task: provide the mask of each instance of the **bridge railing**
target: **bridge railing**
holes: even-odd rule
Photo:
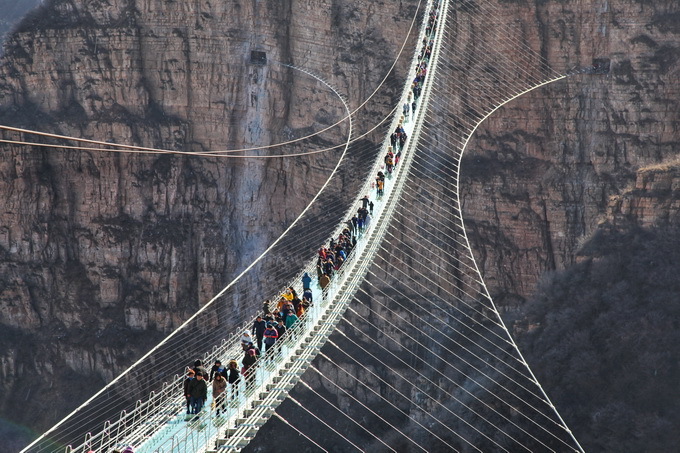
[[[157,435],[160,431],[171,426],[184,411],[186,402],[182,389],[185,375],[175,375],[171,381],[163,383],[160,390],[151,393],[146,401],[137,401],[134,411],[122,411],[117,421],[105,423],[102,431],[93,435],[89,432],[83,444],[74,448],[68,445],[66,453],[84,453],[91,449],[102,451],[115,448],[121,449],[128,445],[145,446],[144,451],[164,452],[187,451],[198,451],[214,440],[218,433],[228,421],[238,417],[245,404],[256,396],[279,372],[279,368],[270,366],[272,356],[284,355],[289,350],[295,350],[297,343],[318,319],[328,301],[332,300],[353,260],[360,255],[364,241],[359,240],[341,267],[334,274],[329,284],[322,293],[321,301],[315,300],[308,310],[286,334],[285,338],[278,341],[253,366],[255,384],[248,387],[241,378],[234,400],[228,400],[224,410],[224,424],[210,428],[189,423],[167,436]],[[401,107],[408,98],[413,74],[409,71],[407,80],[386,137],[380,145],[377,157],[367,179],[359,191],[359,197],[375,191],[373,179],[377,172],[385,169],[383,157],[390,145],[389,136],[400,121]],[[208,365],[211,357],[241,357],[243,353],[240,344],[241,332],[253,325],[254,317],[203,355],[203,362]],[[316,257],[309,261],[291,281],[275,294],[279,295],[289,286],[298,287],[304,273],[314,275],[316,271]],[[426,9],[417,40],[418,47],[426,34],[428,12],[435,1],[430,0]],[[361,203],[358,198],[346,211],[344,218],[351,218]],[[341,222],[325,242],[338,237],[345,227],[345,223]],[[382,203],[376,203],[373,219],[378,219],[383,207]],[[419,64],[417,47],[410,69]],[[389,174],[384,193],[389,191]],[[396,164],[395,173],[400,168]]]

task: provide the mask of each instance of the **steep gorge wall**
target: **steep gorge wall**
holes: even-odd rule
[[[508,318],[522,314],[525,300],[535,294],[537,283],[547,271],[569,268],[579,260],[579,250],[603,222],[651,224],[677,222],[677,164],[666,164],[680,149],[679,83],[680,67],[677,24],[680,12],[677,2],[620,1],[584,1],[496,2],[504,23],[516,24],[517,38],[544,56],[558,73],[590,68],[511,102],[483,123],[472,140],[463,161],[460,187],[468,236],[486,282],[500,308],[511,312]],[[431,314],[436,326],[456,325],[456,315],[432,306],[433,295],[412,290],[408,277],[422,283],[423,276],[403,276],[399,268],[400,248],[385,245],[385,262],[392,260],[393,272],[382,275],[383,261],[378,270],[374,268],[357,297],[363,301],[347,313],[341,328],[353,342],[337,332],[330,340],[342,345],[360,364],[344,357],[330,344],[323,349],[331,359],[321,358],[315,362],[326,377],[348,391],[345,395],[311,371],[302,378],[332,403],[328,404],[299,385],[294,394],[298,401],[315,401],[306,407],[351,439],[381,449],[379,442],[359,430],[355,422],[368,427],[379,437],[392,442],[400,431],[412,437],[423,433],[414,420],[435,423],[420,407],[406,403],[390,385],[422,404],[428,394],[457,410],[451,395],[466,399],[450,387],[448,394],[434,387],[427,377],[446,388],[447,382],[420,361],[441,364],[441,345],[427,339],[418,347],[400,329],[419,322],[416,337],[443,338],[431,326],[397,306],[387,309],[381,305],[389,294],[410,308]],[[560,390],[543,386],[550,397],[558,393],[557,410],[567,406],[565,421],[577,436],[591,442],[601,436],[596,430],[613,423],[618,439],[622,438],[619,422],[609,414],[591,414],[568,405],[564,399],[586,398],[587,390],[563,381]],[[271,440],[289,437],[290,428],[272,420],[249,446],[247,451],[268,451]],[[298,425],[329,432],[315,419],[289,403],[280,410]],[[552,338],[555,343],[535,350],[565,349],[589,334],[568,331]],[[434,402],[427,408],[446,424],[434,430],[448,441],[446,427],[459,427],[455,415],[439,412]],[[351,400],[356,395],[398,428],[380,430],[384,423]],[[444,451],[432,436],[414,439],[430,451]],[[447,269],[438,265],[438,250],[417,250],[437,269]],[[617,358],[609,357],[587,370],[594,374]],[[417,374],[389,356],[391,351],[417,369]],[[610,451],[596,443],[584,444],[585,451]],[[424,189],[419,203],[430,203],[434,196]],[[397,404],[412,420],[390,408],[388,402]],[[314,451],[310,443],[299,440],[300,450]],[[646,420],[631,413],[631,426]],[[379,390],[380,396],[370,394],[362,383]],[[655,438],[642,438],[639,442],[658,445]],[[565,356],[577,361],[581,350]],[[403,215],[418,218],[418,209]],[[470,60],[482,61],[486,57],[471,55]],[[388,365],[368,356],[373,352]],[[475,36],[460,35],[474,44]],[[410,248],[412,244],[396,241],[401,247]],[[452,448],[465,448],[451,439]],[[328,432],[337,443],[344,445],[341,439]],[[434,203],[431,210],[447,209]],[[404,236],[409,232],[399,220]],[[484,22],[476,24],[483,33]],[[569,364],[578,371],[581,364]]]
[[[6,147],[2,164],[2,192],[11,194],[2,211],[3,324],[16,327],[3,340],[4,411],[20,422],[43,428],[61,415],[56,408],[46,412],[30,396],[51,389],[59,402],[74,397],[63,390],[77,376],[89,376],[82,397],[118,372],[215,292],[290,220],[306,198],[268,196],[283,193],[313,193],[301,181],[320,181],[330,165],[323,158],[280,162],[239,162],[172,157],[112,156]],[[82,136],[193,151],[271,143],[300,134],[342,114],[335,100],[287,70],[249,65],[250,50],[266,51],[269,60],[304,62],[325,76],[356,105],[376,86],[393,56],[413,3],[277,2],[250,1],[220,3],[57,3],[31,16],[8,45],[0,86],[5,121]],[[542,272],[572,264],[581,240],[592,232],[613,197],[633,182],[637,167],[662,162],[678,150],[677,7],[672,1],[648,3],[622,1],[498,2],[507,21],[516,21],[524,38],[560,71],[591,65],[594,58],[611,58],[610,75],[578,75],[513,102],[488,120],[474,138],[463,164],[465,214],[469,235],[490,288],[500,303],[509,307],[529,296]],[[49,383],[24,392],[19,378],[46,369]],[[11,411],[19,403],[28,407],[24,414]],[[310,85],[320,94],[309,99]]]
[[[680,170],[677,160],[663,164],[640,168],[636,173],[635,185],[610,198],[605,221],[615,227],[624,228],[631,226],[637,226],[645,228],[656,227],[670,227],[677,226],[680,222]]]
[[[220,290],[290,223],[326,178],[338,155],[327,153],[293,159],[225,159],[170,155],[113,154],[4,145],[0,168],[2,179],[0,321],[8,334],[2,336],[2,416],[42,431],[113,377]],[[216,2],[132,1],[110,2],[53,1],[29,14],[8,40],[0,72],[0,117],[3,124],[92,139],[190,152],[264,146],[307,135],[335,123],[346,115],[341,103],[328,88],[311,77],[279,64],[288,62],[308,68],[347,95],[349,104],[355,109],[387,76],[409,28],[417,1],[389,4],[297,1],[271,2],[257,0]],[[344,141],[348,129],[343,123],[313,140],[271,152],[299,152]],[[366,130],[383,118],[396,90],[390,88],[377,94],[370,111],[359,113]],[[251,62],[251,51],[266,52],[267,65]],[[3,138],[34,140],[31,136],[7,132]],[[405,67],[398,67],[390,78],[403,81]],[[244,311],[260,308],[261,301],[253,299]],[[40,380],[25,379],[40,374]]]
[[[672,2],[604,1],[583,1],[520,3],[514,20],[538,31],[528,42],[560,72],[589,67],[596,61],[609,62],[609,73],[580,73],[512,101],[487,120],[473,137],[462,166],[464,200],[466,224],[487,284],[501,306],[514,307],[533,293],[537,281],[544,272],[567,267],[574,263],[580,244],[593,233],[606,214],[610,200],[633,185],[637,169],[673,159],[680,148],[680,44],[680,7]]]

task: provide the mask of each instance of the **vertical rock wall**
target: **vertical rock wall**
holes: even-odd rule
[[[680,85],[679,6],[674,1],[644,2],[617,0],[520,3],[502,6],[523,29],[536,30],[537,34],[529,33],[527,42],[544,56],[556,70],[563,73],[574,69],[591,68],[586,71],[522,97],[508,104],[485,122],[473,138],[462,166],[466,223],[487,283],[501,305],[514,306],[533,292],[538,279],[543,272],[566,267],[573,263],[579,246],[594,230],[605,214],[611,197],[621,193],[634,183],[636,169],[673,159],[680,148]]]
[[[50,149],[3,144],[0,160],[0,220],[0,322],[9,334],[2,337],[0,380],[4,397],[0,412],[20,424],[43,430],[113,377],[220,290],[291,222],[325,180],[338,155],[330,153],[292,159],[225,159],[179,155],[138,155]],[[83,138],[189,152],[261,147],[305,136],[330,126],[345,116],[343,105],[324,83],[280,63],[300,65],[329,81],[355,109],[387,79],[403,81],[405,67],[390,72],[415,11],[416,1],[394,3],[231,0],[221,2],[135,1],[56,1],[48,2],[26,17],[7,41],[0,71],[0,123]],[[378,93],[369,110],[360,112],[358,135],[382,120],[396,91],[394,84]],[[283,149],[252,151],[260,155],[304,151],[344,141],[347,125],[341,124],[315,139]],[[41,141],[32,136],[6,132],[2,138]],[[252,310],[262,304],[255,299],[239,310]],[[40,380],[25,379],[38,373]]]
[[[4,328],[0,373],[4,415],[41,430],[118,372],[215,293],[294,217],[333,165],[329,158],[239,161],[176,156],[111,155],[92,152],[58,151],[2,145],[0,191],[4,195],[0,212],[0,321]],[[51,2],[29,15],[7,42],[0,72],[1,122],[95,139],[188,151],[196,151],[265,145],[305,135],[332,123],[343,114],[339,104],[323,86],[275,63],[291,61],[326,77],[355,107],[378,86],[393,60],[416,2],[266,1],[185,2],[152,0],[109,2]],[[474,137],[462,167],[467,226],[486,280],[499,302],[510,307],[531,293],[542,272],[571,265],[582,239],[592,232],[613,197],[633,183],[637,168],[666,161],[678,150],[678,41],[680,14],[675,0],[497,2],[503,21],[516,23],[517,38],[544,56],[560,72],[591,66],[595,59],[610,68],[607,74],[581,74],[512,102],[488,120]],[[361,115],[367,124],[385,114],[389,91]],[[263,66],[251,63],[251,51],[266,52],[268,64]],[[342,137],[340,127],[330,137]],[[43,380],[28,379],[39,372]]]

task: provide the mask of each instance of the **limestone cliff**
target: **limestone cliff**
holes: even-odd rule
[[[40,431],[110,378],[219,290],[288,224],[323,180],[334,160],[326,155],[288,160],[227,160],[177,156],[145,156],[50,150],[4,145],[0,162],[2,203],[0,211],[0,323],[4,326],[0,361],[4,416]],[[221,3],[144,0],[82,2],[52,1],[30,14],[7,41],[0,71],[1,123],[95,139],[186,151],[196,151],[267,145],[317,131],[343,117],[341,105],[321,84],[277,63],[290,62],[313,69],[346,95],[354,108],[381,84],[403,38],[416,1],[384,2],[229,0]],[[543,55],[560,72],[591,66],[596,59],[609,69],[597,74],[580,74],[512,102],[488,120],[476,134],[463,163],[463,199],[468,230],[481,267],[497,301],[507,306],[523,301],[543,272],[573,264],[581,240],[591,233],[608,208],[626,215],[649,207],[640,201],[625,201],[637,169],[669,160],[679,147],[679,14],[677,1],[569,0],[497,2],[507,21],[517,24],[518,37]],[[392,84],[362,114],[367,130],[383,114],[399,83]],[[325,142],[337,142],[346,131],[340,126],[323,137]],[[658,204],[660,212],[643,216],[661,218],[674,204]],[[401,67],[389,79],[400,82],[407,68]],[[267,64],[262,66],[258,52],[266,53]],[[27,379],[39,372],[43,380]]]
[[[0,380],[4,397],[0,411],[15,421],[41,431],[114,376],[221,289],[284,229],[317,191],[338,157],[330,152],[292,159],[226,159],[171,155],[120,154],[2,145],[0,231],[0,322],[9,334],[2,338]],[[2,124],[103,141],[190,152],[266,146],[315,133],[342,119],[346,112],[336,95],[317,79],[283,65],[288,62],[311,70],[347,96],[353,109],[380,87],[369,109],[359,113],[358,135],[378,124],[406,71],[403,63],[390,72],[418,3],[270,1],[180,2],[169,0],[76,1],[54,0],[31,12],[7,39],[0,71],[0,119]],[[301,152],[344,141],[347,125],[342,124],[299,144],[253,152],[261,155]],[[32,136],[6,132],[2,138],[41,141]],[[42,378],[27,387],[25,378],[38,373]],[[70,390],[79,381],[77,394]]]
[[[676,161],[642,168],[637,171],[634,186],[610,198],[607,213],[606,220],[615,227],[627,227],[633,225],[647,228],[658,226],[664,227],[677,226],[680,222],[680,169]]]
[[[0,17],[0,55],[4,54],[1,45],[4,42],[5,38],[10,32],[13,26],[31,9],[37,6],[41,2],[35,1],[9,0],[2,0],[0,3],[0,8],[3,12],[2,17]]]
[[[680,9],[675,1],[646,2],[598,0],[594,1],[538,2],[534,6],[522,2],[513,6],[514,20],[538,32],[528,41],[561,73],[598,64],[598,70],[578,74],[509,103],[485,122],[474,137],[462,166],[465,210],[468,230],[487,283],[501,305],[514,306],[533,292],[537,280],[544,271],[564,268],[574,263],[579,245],[592,233],[607,211],[610,198],[620,195],[636,179],[636,169],[673,159],[680,148],[680,45]]]
[[[660,208],[644,217],[665,218],[674,207],[669,183],[663,183],[664,191],[657,194],[627,194],[638,169],[673,159],[680,143],[678,107],[678,32],[672,19],[678,17],[678,2],[643,3],[626,0],[614,2],[587,1],[573,2],[497,2],[505,22],[516,24],[517,41],[536,49],[560,73],[575,72],[570,78],[514,100],[487,120],[475,135],[462,164],[461,187],[467,227],[475,254],[495,299],[503,309],[518,311],[525,298],[535,291],[536,283],[546,271],[567,268],[577,261],[580,246],[597,228],[618,195],[631,198],[630,206],[643,206],[644,197],[658,197],[662,202],[648,200]],[[348,360],[333,360],[321,370],[364,401],[372,401],[358,382],[368,382],[378,388],[384,400],[376,406],[383,416],[391,411],[386,402],[403,401],[386,389],[393,382],[415,398],[421,397],[419,386],[428,387],[442,401],[451,401],[451,396],[430,388],[426,382],[404,383],[387,369],[407,369],[387,358],[391,350],[419,365],[419,360],[441,350],[433,341],[420,348],[412,346],[399,329],[405,324],[419,323],[418,335],[431,332],[423,318],[406,316],[407,323],[395,316],[401,307],[379,307],[383,294],[398,294],[408,307],[431,314],[437,323],[454,323],[443,310],[428,305],[432,296],[409,289],[410,278],[421,283],[426,277],[400,274],[399,251],[387,248],[384,259],[393,266],[385,277],[374,271],[365,284],[366,292],[356,297],[381,311],[380,316],[360,311],[374,326],[352,313],[345,316],[348,334],[370,353],[375,351],[390,365],[379,364],[363,352],[355,353],[361,363],[379,370],[385,381],[379,382]],[[373,428],[373,418],[348,396],[334,392],[333,403],[350,418]],[[588,429],[587,441],[599,437],[587,415],[570,412],[565,422],[579,435]],[[334,421],[341,432],[359,432],[330,405],[319,403],[322,419]],[[283,437],[289,429],[279,423],[250,445],[248,451],[267,451],[266,439]],[[317,426],[316,421],[291,405],[281,410],[304,426]],[[304,376],[317,392],[330,389],[312,372]],[[438,446],[431,436],[420,440],[428,451],[449,451]],[[479,33],[484,33],[484,17],[465,16]],[[411,436],[420,431],[412,421],[397,426]],[[475,36],[461,35],[461,48],[474,48]],[[407,380],[429,376],[424,366],[416,373],[406,372]],[[440,271],[447,269],[429,256],[437,251],[419,250]],[[557,392],[566,395],[580,390],[569,382]],[[338,334],[331,338],[354,353],[353,347]],[[446,426],[456,426],[455,416],[443,415]],[[416,418],[427,416],[404,403]],[[486,55],[470,55],[470,61],[485,61]],[[377,431],[386,439],[397,430]],[[397,232],[397,243],[409,249],[415,245],[402,242]],[[356,437],[379,449],[378,441],[365,439]],[[297,387],[296,398],[304,398],[304,388]],[[552,347],[557,349],[565,338],[558,337]],[[435,433],[446,436],[446,427],[441,427]],[[433,197],[421,196],[421,203],[428,203]],[[401,215],[419,217],[416,210]],[[345,371],[359,379],[345,379]],[[430,209],[447,209],[435,204]],[[452,441],[452,448],[464,448]],[[550,451],[538,446],[535,451]],[[587,371],[597,373],[595,366]]]

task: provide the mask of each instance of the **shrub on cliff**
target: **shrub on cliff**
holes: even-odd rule
[[[624,232],[602,229],[582,250],[583,261],[567,270],[552,275],[545,280],[537,296],[527,305],[524,320],[534,327],[518,337],[519,345],[543,386],[586,451],[593,452],[673,452],[680,443],[680,432],[672,427],[680,426],[680,281],[680,229],[633,230]]]

